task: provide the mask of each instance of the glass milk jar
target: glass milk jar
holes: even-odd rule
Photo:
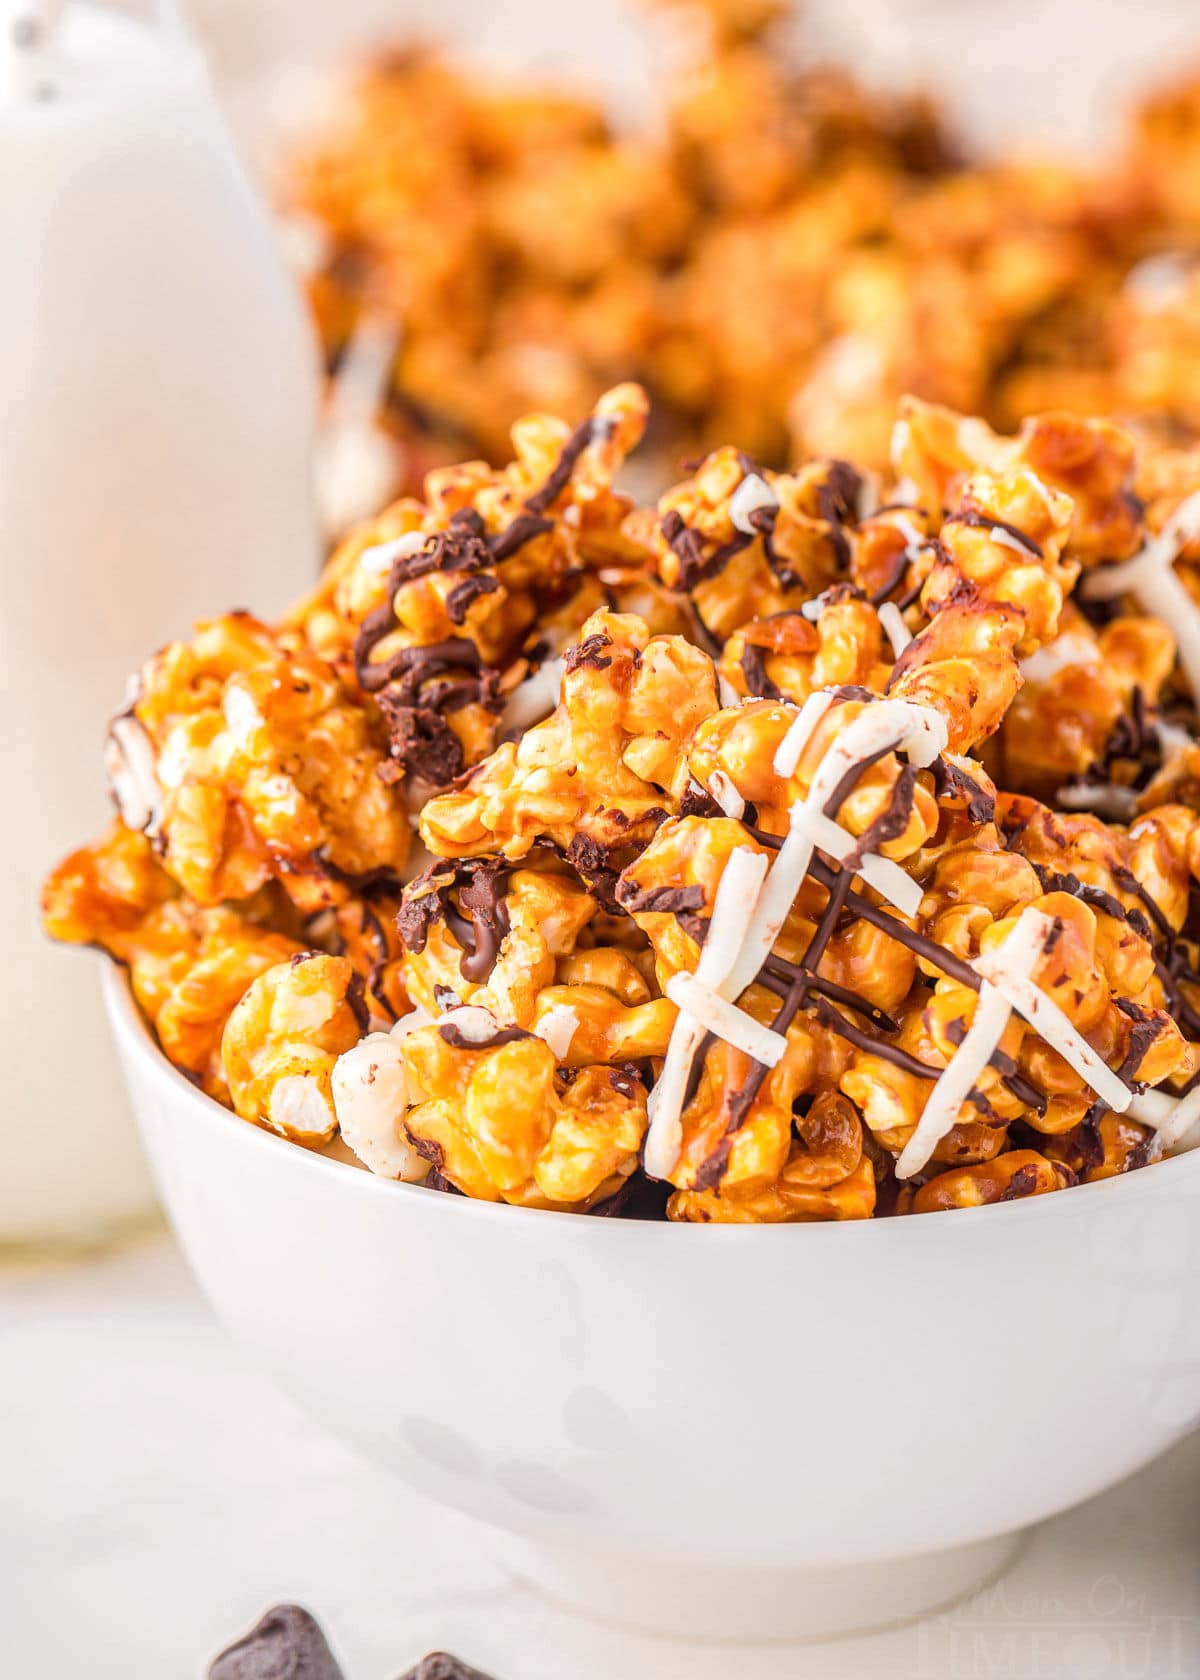
[[[90,967],[46,942],[38,924],[38,883],[53,861],[112,819],[100,767],[106,716],[119,707],[128,673],[196,618],[241,605],[270,616],[311,579],[318,554],[309,492],[316,375],[306,318],[285,274],[269,218],[242,173],[198,50],[173,15],[135,18],[86,3],[0,0],[0,620],[1,906],[3,911],[0,1245],[94,1241],[153,1205]]]

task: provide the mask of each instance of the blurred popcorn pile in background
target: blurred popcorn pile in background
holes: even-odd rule
[[[415,6],[246,7],[210,0],[198,8],[234,105],[276,192],[319,325],[331,382],[322,494],[331,535],[442,460],[502,454],[513,418],[532,409],[581,414],[616,379],[638,377],[654,394],[660,478],[682,456],[729,439],[771,465],[819,453],[882,461],[897,397],[908,390],[1011,428],[1024,412],[1057,407],[1130,416],[1174,439],[1198,419],[1192,372],[1200,355],[1200,77],[1188,79],[1182,50],[1196,31],[1185,6],[1097,5],[1085,42],[1064,6],[906,4],[795,8],[782,0],[659,0],[569,8],[450,4],[431,27]]]

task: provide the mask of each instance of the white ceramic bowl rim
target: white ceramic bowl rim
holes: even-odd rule
[[[105,959],[101,985],[112,1020],[132,1053],[146,1065],[147,1072],[167,1079],[196,1112],[197,1123],[224,1127],[245,1146],[271,1149],[286,1148],[312,1172],[340,1174],[344,1186],[357,1185],[350,1193],[392,1196],[423,1196],[445,1210],[445,1217],[496,1218],[513,1225],[540,1226],[548,1219],[574,1221],[586,1216],[554,1210],[528,1208],[424,1190],[421,1186],[396,1182],[304,1148],[243,1120],[197,1088],[162,1052],[133,994],[124,967]],[[908,1218],[795,1222],[790,1224],[748,1225],[675,1221],[626,1221],[601,1217],[587,1220],[590,1231],[602,1226],[617,1230],[635,1222],[641,1232],[703,1231],[706,1241],[761,1241],[766,1231],[789,1232],[793,1241],[894,1241],[899,1226],[907,1233],[930,1232],[929,1240],[946,1240],[946,1219],[932,1214]],[[1098,1199],[1128,1194],[1122,1175],[1090,1184],[1073,1186],[1063,1193],[1032,1196],[999,1205],[951,1210],[954,1229],[977,1228],[979,1220],[1007,1219],[1017,1233],[1023,1220],[1064,1216],[1063,1200],[1078,1212],[1082,1196]],[[1173,1174],[1176,1181],[1200,1170],[1200,1147],[1142,1169],[1158,1175]]]

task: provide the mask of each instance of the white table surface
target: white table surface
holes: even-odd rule
[[[446,1647],[507,1680],[978,1680],[1195,1680],[1200,1674],[1200,1436],[1194,1436],[1136,1478],[1036,1532],[1003,1582],[942,1617],[878,1635],[789,1649],[697,1646],[597,1626],[558,1611],[504,1575],[469,1522],[427,1504],[341,1447],[281,1396],[218,1328],[169,1238],[161,1234],[105,1261],[0,1274],[0,1674],[22,1680],[196,1680],[211,1655],[279,1599],[299,1600],[319,1614],[350,1680],[391,1680],[428,1648]]]

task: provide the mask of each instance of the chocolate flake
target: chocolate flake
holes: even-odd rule
[[[1026,1163],[1015,1171],[1008,1186],[1001,1195],[1000,1201],[1008,1201],[1022,1198],[1036,1192],[1039,1180],[1038,1166]]]
[[[578,833],[572,838],[563,855],[580,878],[587,889],[607,913],[618,914],[621,908],[617,893],[619,874],[609,863],[607,849],[588,834]]]
[[[564,659],[565,672],[569,673],[581,668],[603,669],[612,665],[612,657],[604,654],[603,650],[612,646],[612,639],[604,632],[597,632],[567,650]]]

